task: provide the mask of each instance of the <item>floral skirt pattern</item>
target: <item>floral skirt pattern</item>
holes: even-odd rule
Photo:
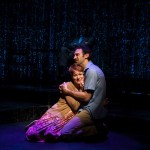
[[[40,119],[36,121],[30,126],[28,128],[26,132],[26,136],[27,140],[38,141],[43,141],[47,135],[51,136],[52,139],[57,139],[60,135],[60,131],[67,122],[73,118],[75,114],[70,110],[66,113],[66,109],[65,112],[65,114],[60,111],[61,112],[56,113],[52,113],[49,111],[46,112]]]

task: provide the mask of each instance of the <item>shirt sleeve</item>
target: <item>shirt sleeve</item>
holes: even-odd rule
[[[85,78],[84,90],[90,90],[94,91],[96,86],[98,76],[97,75],[96,71],[93,69],[89,69],[86,71]]]

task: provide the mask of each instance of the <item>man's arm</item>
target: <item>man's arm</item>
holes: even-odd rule
[[[59,90],[60,88],[60,92],[64,94],[72,97],[78,101],[81,102],[85,102],[86,103],[90,100],[92,96],[92,92],[86,91],[73,91],[67,88],[67,85],[64,81],[64,83],[60,85]]]

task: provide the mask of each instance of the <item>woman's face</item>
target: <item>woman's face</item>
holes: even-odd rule
[[[83,72],[79,71],[75,70],[77,71],[74,71],[72,75],[72,79],[75,84],[80,84],[78,85],[84,84],[84,77]]]

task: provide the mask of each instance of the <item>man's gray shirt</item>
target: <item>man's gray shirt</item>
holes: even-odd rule
[[[107,113],[107,111],[103,106],[103,100],[105,99],[106,93],[106,84],[105,77],[103,72],[99,67],[94,64],[92,63],[94,62],[89,61],[89,62],[84,70],[85,72],[85,79],[84,90],[88,90],[93,91],[93,95],[89,102],[86,106],[82,107],[87,110],[88,110],[91,115],[92,118],[95,119],[101,119],[105,117]]]

